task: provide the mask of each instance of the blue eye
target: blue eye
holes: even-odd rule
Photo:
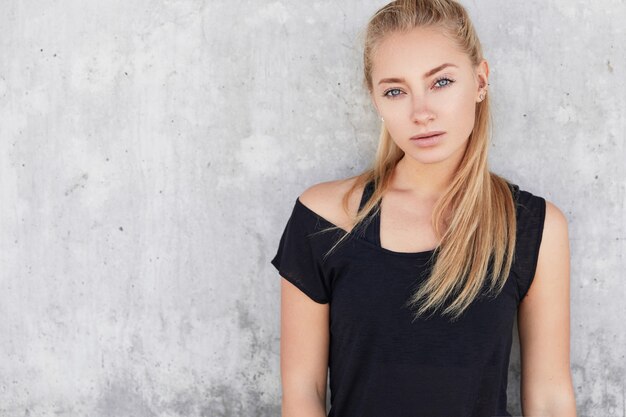
[[[443,88],[448,86],[455,82],[454,81],[448,78],[444,78],[446,77],[442,78],[441,78],[436,81],[435,85],[437,85],[442,82],[448,82],[443,85],[440,85],[436,88]]]
[[[383,95],[383,96],[388,97],[396,97],[400,95],[401,94],[393,94],[389,95],[388,93],[395,91],[402,93],[400,92],[402,91],[396,88],[394,88],[392,89],[386,90]]]

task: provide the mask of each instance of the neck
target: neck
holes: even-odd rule
[[[407,192],[420,199],[435,201],[443,194],[451,182],[458,167],[463,155],[461,153],[460,158],[450,158],[439,163],[427,164],[420,163],[405,154],[397,164],[393,171],[390,185],[395,189]]]

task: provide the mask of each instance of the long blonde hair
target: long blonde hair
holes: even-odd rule
[[[476,106],[474,127],[469,137],[465,154],[450,184],[435,205],[431,221],[439,243],[431,259],[435,259],[430,275],[408,301],[406,307],[420,306],[415,315],[415,320],[429,310],[436,311],[454,297],[441,314],[452,316],[454,322],[480,293],[484,284],[489,280],[489,291],[500,292],[505,285],[513,260],[516,237],[515,203],[509,183],[502,177],[490,172],[488,166],[488,152],[491,129],[490,101],[488,96]],[[483,60],[481,44],[465,9],[454,0],[396,0],[379,9],[369,21],[365,35],[364,58],[365,86],[372,92],[372,60],[375,49],[384,37],[391,33],[426,26],[441,28],[449,33],[470,58],[475,67]],[[326,256],[346,237],[355,233],[369,221],[372,210],[380,210],[379,204],[388,186],[394,168],[405,153],[394,142],[383,123],[373,167],[359,175],[342,200],[344,210],[348,213],[348,201],[352,192],[374,180],[374,193],[352,219],[353,228],[347,233],[328,251]]]

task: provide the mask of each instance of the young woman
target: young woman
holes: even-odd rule
[[[282,417],[325,417],[328,369],[330,369],[330,416],[343,417],[393,416],[464,417],[512,416],[507,410],[507,379],[514,318],[517,314],[522,366],[521,393],[523,415],[573,417],[576,413],[569,358],[569,254],[567,220],[556,206],[489,171],[488,162],[490,115],[488,89],[489,67],[465,9],[453,0],[396,0],[381,8],[368,23],[364,52],[365,83],[383,125],[374,166],[359,176],[317,184],[305,190],[297,199],[272,262],[281,275],[281,367],[283,395]]]

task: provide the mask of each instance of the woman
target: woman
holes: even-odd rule
[[[506,390],[513,321],[517,313],[522,366],[521,391],[523,415],[571,417],[576,415],[569,360],[569,254],[567,220],[557,206],[488,171],[489,128],[488,67],[474,29],[463,7],[452,0],[397,0],[381,8],[369,21],[365,40],[364,67],[366,85],[383,125],[374,166],[359,176],[312,185],[298,197],[272,263],[281,272],[281,369],[283,394],[282,417],[326,416],[327,373],[330,369],[330,416],[429,416],[508,416]]]

